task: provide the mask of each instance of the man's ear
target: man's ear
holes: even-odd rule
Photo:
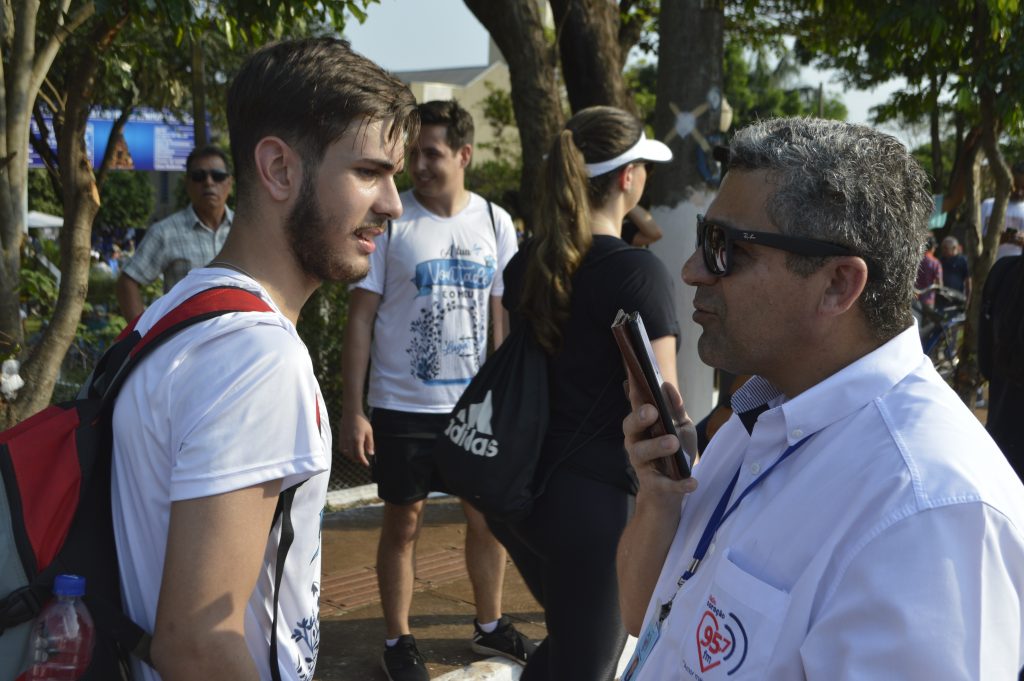
[[[471,144],[465,144],[458,150],[457,154],[461,168],[466,169],[472,160],[473,148]]]
[[[841,256],[830,259],[823,268],[822,274],[828,278],[821,301],[821,311],[829,316],[837,316],[845,313],[855,305],[861,296],[868,280],[868,266],[862,258],[854,256]]]
[[[299,155],[284,141],[277,137],[269,136],[261,139],[257,144],[254,152],[257,180],[271,198],[276,201],[284,202],[299,191],[303,169]]]

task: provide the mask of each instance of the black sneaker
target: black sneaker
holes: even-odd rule
[[[520,664],[525,665],[535,652],[537,646],[518,631],[507,616],[502,615],[494,632],[485,633],[480,627],[478,622],[474,621],[474,633],[471,645],[472,650],[480,654],[503,656]]]
[[[381,658],[381,664],[389,681],[429,681],[430,677],[426,668],[424,659],[418,651],[414,637],[410,635],[401,635],[394,647],[386,647]]]

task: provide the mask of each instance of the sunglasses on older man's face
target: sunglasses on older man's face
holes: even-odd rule
[[[697,246],[701,251],[705,265],[712,274],[721,277],[727,276],[731,271],[733,259],[733,244],[738,241],[743,243],[769,247],[800,255],[824,257],[829,256],[848,256],[857,254],[847,247],[806,237],[739,229],[735,229],[698,215],[697,220]],[[869,270],[869,279],[874,269],[872,262],[864,257]]]
[[[197,183],[201,183],[206,181],[207,177],[209,177],[216,183],[224,182],[231,175],[227,172],[222,170],[212,170],[198,169],[187,172],[190,180]]]

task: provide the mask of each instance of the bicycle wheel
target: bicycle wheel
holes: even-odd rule
[[[952,384],[959,361],[959,352],[963,340],[964,324],[963,320],[957,320],[943,327],[939,337],[929,352],[929,357],[940,376],[947,382]]]

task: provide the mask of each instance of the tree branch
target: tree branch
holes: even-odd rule
[[[96,178],[97,187],[102,187],[109,172],[111,161],[115,153],[117,141],[120,137],[123,130],[131,114],[134,110],[134,106],[128,105],[123,107],[118,117],[114,122],[109,135],[103,157],[97,169]]]
[[[29,92],[33,94],[38,91],[50,68],[60,48],[70,36],[77,29],[96,13],[95,3],[91,0],[76,10],[64,23],[63,18],[69,8],[71,0],[63,0],[63,6],[56,26],[45,46],[37,54],[32,67]]]
[[[57,157],[49,143],[49,131],[45,124],[45,120],[42,114],[41,109],[38,104],[33,107],[32,115],[36,122],[39,132],[38,136],[29,135],[30,142],[33,148],[40,157],[52,180],[59,178],[59,171]],[[54,186],[60,196],[60,189],[59,182],[55,181]]]

